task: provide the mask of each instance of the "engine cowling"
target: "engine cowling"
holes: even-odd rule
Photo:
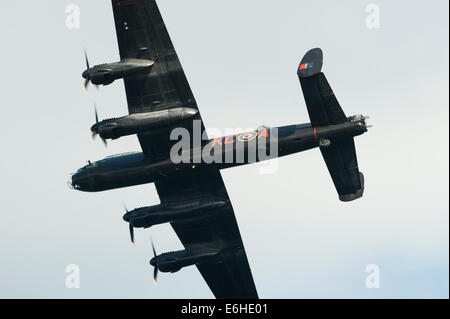
[[[210,249],[206,249],[203,251],[196,251],[184,250],[173,252],[165,253],[155,257],[150,260],[150,265],[157,268],[159,271],[167,273],[173,273],[177,272],[183,268],[197,264],[204,261],[213,259],[220,254],[219,250]]]
[[[119,118],[110,119],[94,124],[91,128],[92,134],[98,134],[103,139],[117,139],[121,137],[146,132],[150,132],[188,119],[193,117],[198,113],[198,109],[188,108],[174,108],[165,110],[150,112],[133,114]]]

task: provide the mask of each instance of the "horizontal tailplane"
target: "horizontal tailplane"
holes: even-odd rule
[[[351,137],[347,137],[342,139],[336,139],[327,147],[321,147],[320,149],[339,196],[339,199],[344,202],[352,201],[362,197],[364,190],[364,175],[359,171],[354,143],[354,139]]]

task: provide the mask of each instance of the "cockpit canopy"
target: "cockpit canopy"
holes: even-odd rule
[[[108,156],[101,160],[96,161],[94,162],[88,161],[87,164],[78,170],[77,173],[90,169],[95,168],[100,166],[104,163],[111,160],[120,159],[125,157],[139,155],[143,153],[137,152],[127,152],[129,153],[116,154]]]

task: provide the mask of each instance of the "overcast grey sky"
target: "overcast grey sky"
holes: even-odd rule
[[[448,77],[448,0],[427,1],[385,0],[360,1],[176,0],[159,0],[160,8],[200,108],[206,126],[219,129],[256,127],[262,124],[273,126],[310,122],[295,71],[300,60],[309,48],[320,47],[324,50],[324,71],[346,113],[370,115],[374,128],[356,141],[360,167],[366,177],[366,193],[363,199],[350,203],[340,203],[319,150],[313,150],[281,159],[275,175],[260,175],[260,164],[222,171],[233,204],[259,295],[264,298],[388,298],[449,297],[448,112],[449,108]],[[153,236],[159,252],[181,249],[181,244],[168,224],[136,233],[137,246],[131,248],[126,224],[122,220],[122,200],[129,208],[159,203],[153,184],[95,194],[74,192],[66,186],[67,177],[89,159],[95,160],[111,154],[140,150],[136,137],[127,137],[111,143],[107,150],[99,141],[91,143],[89,128],[94,121],[93,102],[97,103],[101,117],[126,115],[126,100],[122,81],[85,94],[82,89],[83,47],[87,48],[92,64],[117,61],[119,57],[110,0],[43,1],[0,2],[0,37],[2,41],[2,69],[0,102],[2,113],[0,197],[2,206],[0,229],[0,297],[65,298],[211,298],[212,294],[196,269],[192,266],[173,275],[161,274],[157,288],[151,282],[149,236]],[[81,29],[67,29],[65,8],[71,2],[81,8]],[[67,289],[65,267],[69,264],[78,264],[81,271],[81,289]],[[365,8],[371,2],[380,7],[381,29],[367,29]],[[379,265],[381,273],[380,289],[367,289],[365,268],[370,264]]]

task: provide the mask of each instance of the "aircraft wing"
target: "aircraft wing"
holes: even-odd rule
[[[226,189],[219,171],[210,171],[206,173],[166,180],[155,184],[162,203],[172,203],[212,198],[230,203],[212,211],[205,212],[202,216],[190,220],[175,222],[171,224],[186,249],[213,246],[223,251],[219,260],[214,262],[204,262],[196,265],[216,298],[258,298],[254,283],[236,220]],[[198,108],[195,100],[156,3],[154,0],[112,0],[112,3],[121,58],[126,59],[138,58],[151,60],[156,62],[150,75],[144,78],[128,79],[124,81],[130,114],[180,107]],[[143,152],[155,161],[169,158],[172,145],[176,141],[170,141],[170,132],[175,127],[169,127],[157,133],[138,134],[138,136]],[[193,121],[191,119],[182,125],[193,135]],[[193,119],[201,121],[200,112]],[[203,122],[201,122],[201,132],[205,131]]]
[[[124,80],[129,112],[130,114],[163,110],[180,107],[198,109],[197,105],[161,15],[155,0],[112,0],[112,4],[121,59],[146,59],[156,62],[149,76]],[[138,136],[144,153],[156,161],[166,159],[174,142],[170,140],[170,127],[168,131],[164,131],[159,134],[153,132],[140,134]],[[186,129],[192,132],[192,120]],[[202,121],[198,113],[193,119]],[[201,124],[202,132],[204,129],[203,124]]]
[[[208,198],[221,200],[230,203],[222,207],[202,213],[200,217],[184,221],[171,222],[172,226],[186,249],[197,249],[203,246],[216,248],[223,251],[220,261],[199,263],[197,267],[216,298],[237,299],[257,299],[258,297],[248,261],[232,206],[219,171],[215,171],[161,182],[155,183],[161,202],[193,201]]]

